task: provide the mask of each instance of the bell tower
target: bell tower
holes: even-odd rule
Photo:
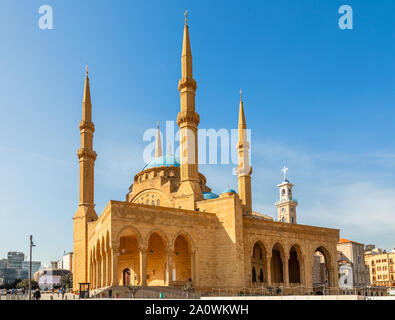
[[[277,202],[275,204],[278,210],[278,221],[283,222],[295,224],[297,223],[296,216],[296,207],[299,203],[293,198],[292,189],[294,185],[288,181],[286,177],[286,173],[289,169],[284,166],[282,170],[284,175],[283,182],[276,186],[279,188],[280,196],[280,200]]]

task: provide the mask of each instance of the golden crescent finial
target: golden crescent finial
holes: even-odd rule
[[[187,25],[187,20],[188,10],[186,10],[184,11],[185,21],[185,25]]]

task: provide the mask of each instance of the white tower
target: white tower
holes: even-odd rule
[[[276,186],[279,188],[280,196],[280,200],[277,202],[275,204],[278,210],[278,221],[283,222],[295,224],[297,223],[296,216],[296,207],[298,203],[292,196],[292,190],[293,184],[289,182],[286,178],[286,173],[289,169],[285,167],[281,170],[284,175],[283,182]]]

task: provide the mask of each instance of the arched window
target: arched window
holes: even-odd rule
[[[256,272],[254,266],[252,269],[252,282],[255,283],[256,281]]]
[[[148,206],[149,204],[149,200],[147,198],[146,203]]]
[[[259,257],[261,261],[263,258],[262,248],[260,246],[259,249]]]
[[[155,206],[153,205],[155,205],[155,201],[153,200],[152,199],[151,205]]]
[[[260,268],[259,281],[262,283],[264,279],[263,274],[263,270],[261,269]]]
[[[161,200],[157,199],[157,206],[160,206],[160,201]]]

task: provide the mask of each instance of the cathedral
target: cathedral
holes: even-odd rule
[[[297,224],[296,208],[298,203],[293,197],[293,184],[287,180],[285,167],[283,180],[279,185],[279,200],[275,203],[278,213],[277,221],[253,210],[251,184],[252,169],[249,162],[249,145],[246,134],[247,127],[242,96],[239,103],[237,190],[227,189],[218,196],[209,188],[207,178],[199,172],[197,135],[199,116],[195,108],[195,95],[197,84],[193,77],[192,56],[188,24],[185,18],[181,62],[181,78],[178,84],[180,95],[180,110],[176,119],[180,130],[180,156],[178,162],[175,156],[162,151],[159,131],[156,138],[155,159],[136,174],[124,201],[110,200],[99,216],[95,212],[94,195],[94,166],[97,155],[93,148],[93,136],[95,129],[92,119],[92,107],[88,71],[86,74],[82,110],[82,120],[79,125],[81,137],[81,147],[77,153],[79,161],[79,205],[73,219],[74,232],[73,239],[73,289],[78,292],[80,283],[89,283],[92,289],[103,290],[120,286],[163,286],[178,287],[189,283],[196,289],[227,288],[282,287],[290,293],[294,287],[304,294],[310,294],[317,284],[332,288],[338,287],[337,246],[340,230]],[[322,275],[321,279],[312,281],[318,253]]]

